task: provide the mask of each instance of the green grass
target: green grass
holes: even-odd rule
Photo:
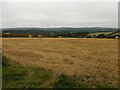
[[[52,72],[48,70],[45,70],[44,68],[38,68],[36,67],[36,68],[32,68],[29,74],[29,77],[27,78],[27,80],[26,80],[26,87],[29,87],[29,88],[41,88],[41,87],[50,87],[50,82],[49,81],[50,79],[52,79]],[[48,83],[47,82],[48,82]],[[47,83],[47,84],[46,84]]]
[[[115,35],[120,35],[120,33],[114,33],[116,34],[112,34]]]
[[[14,63],[10,63],[8,59],[6,57],[2,57],[2,87],[5,88],[47,88],[52,87],[58,90],[60,88],[82,88],[84,89],[92,86],[88,86],[87,83],[83,82],[82,81],[82,77],[80,80],[80,77],[75,75],[71,76],[68,76],[64,74],[57,75],[55,76],[53,72],[49,70],[43,69],[45,68],[35,67],[25,67],[19,64]],[[96,84],[96,88],[99,88],[99,90],[103,90],[105,88],[112,88],[112,86],[107,84],[101,83],[100,84]],[[116,90],[115,88],[114,90]]]
[[[7,61],[9,60],[4,56],[2,58],[2,66],[5,67],[5,66],[9,66],[11,64]]]
[[[102,83],[100,83],[95,86],[98,88],[113,88],[111,85],[107,84],[103,83],[105,84]]]
[[[94,33],[89,33],[88,36],[95,37],[101,34],[103,34],[107,36],[108,35],[115,36],[116,35],[120,35],[120,33],[116,32],[117,33],[111,32],[96,32]]]
[[[103,83],[98,83],[100,84],[96,84],[96,88],[99,90],[119,90],[117,88],[113,88],[111,85]]]
[[[54,84],[54,88],[86,88],[88,86],[86,85],[85,84],[80,82],[75,82],[77,81],[76,78],[68,77],[67,75],[63,74],[61,74],[58,79]]]
[[[97,32],[93,33],[87,34],[91,36],[95,35],[96,36],[100,34],[105,34],[106,35],[111,33],[113,32]]]
[[[31,67],[33,68],[24,67],[18,64],[14,63],[10,64],[12,63],[9,63],[9,61],[6,57],[2,57],[2,62],[3,60],[2,64],[3,68],[2,69],[2,87],[5,88],[34,88],[45,87],[46,84],[44,84],[52,78],[51,71],[43,69],[44,68]]]
[[[0,89],[2,89],[2,66],[0,64]]]
[[[23,85],[25,79],[27,75],[27,69],[23,67],[20,66],[20,65],[13,63],[15,64],[11,64],[9,63],[7,58],[6,57],[2,57],[2,67],[3,65],[2,70],[2,87],[5,88],[3,87],[8,88],[12,88],[13,87],[17,88],[24,87],[24,83]]]

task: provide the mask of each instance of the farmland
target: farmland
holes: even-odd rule
[[[116,39],[107,39],[89,38],[2,38],[3,42],[2,46],[3,50],[3,55],[7,57],[11,63],[16,63],[28,68],[35,67],[41,67],[45,69],[50,70],[50,72],[53,72],[55,76],[60,74],[64,74],[68,76],[76,76],[89,85],[89,87],[96,87],[96,84],[105,84],[109,85],[113,87],[117,87],[118,81],[118,40]],[[45,87],[50,87],[50,84],[47,86]]]

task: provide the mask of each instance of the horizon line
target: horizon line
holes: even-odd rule
[[[120,27],[105,27],[101,26],[101,27],[94,26],[82,27],[70,27],[68,26],[64,27],[66,26],[61,27],[63,26],[59,27],[35,27],[23,26],[24,27],[21,26],[19,27],[0,27],[0,29],[15,28],[114,28],[118,29]]]

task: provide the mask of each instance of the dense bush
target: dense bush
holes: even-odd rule
[[[105,34],[100,34],[96,37],[99,38],[105,38],[106,37]]]

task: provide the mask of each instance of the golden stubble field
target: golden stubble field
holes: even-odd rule
[[[68,75],[79,75],[84,78],[87,82],[88,78],[90,82],[100,83],[103,82],[111,84],[114,86],[117,86],[118,82],[118,40],[116,39],[89,39],[83,38],[85,39],[75,38],[28,38],[4,38],[2,39],[3,55],[4,55],[9,58],[9,59],[11,62],[15,62],[21,64],[25,66],[31,67],[32,66],[43,67],[47,69],[49,69],[58,74],[63,73],[67,74]]]

